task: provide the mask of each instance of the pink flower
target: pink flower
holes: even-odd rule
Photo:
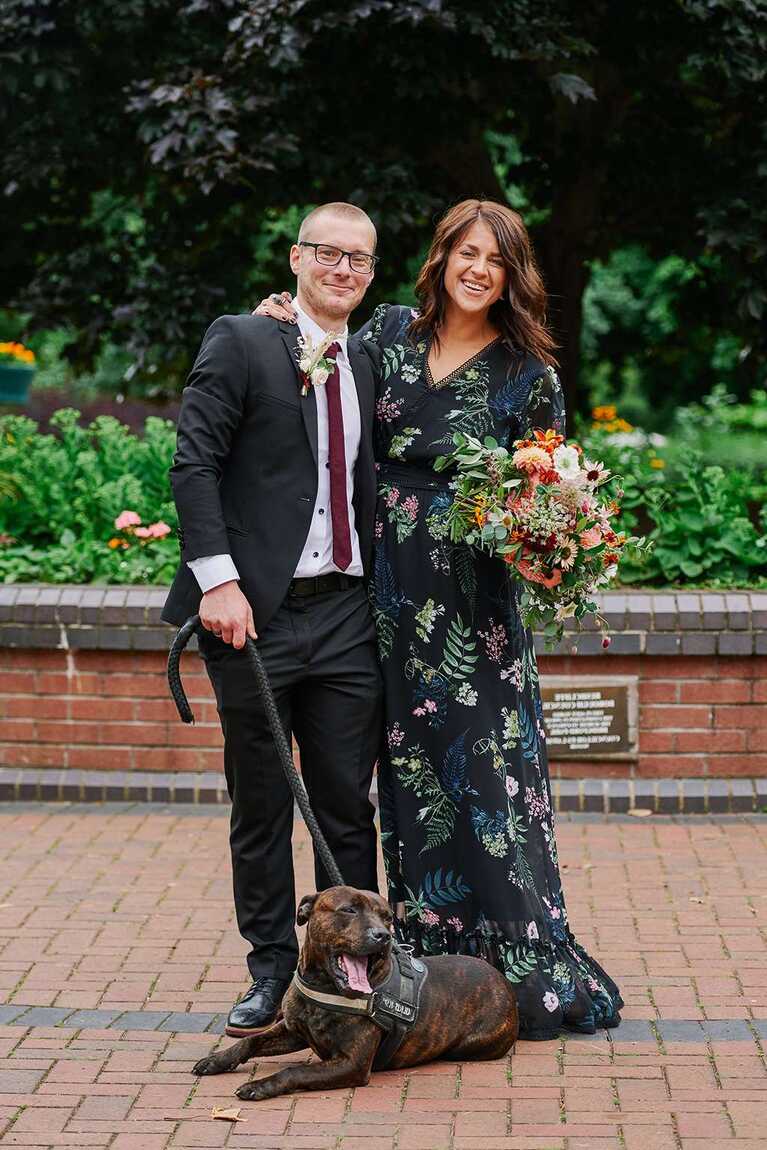
[[[387,507],[391,508],[395,506],[399,498],[399,491],[396,487],[392,487],[388,492],[385,498],[385,502]]]
[[[437,711],[437,705],[435,701],[428,699],[426,699],[424,705],[427,712],[434,713]]]
[[[410,494],[403,502],[403,507],[411,521],[415,521],[417,517],[419,506],[418,500],[416,496]]]
[[[425,708],[421,707],[416,707],[412,713],[417,716],[422,716],[426,714]]]
[[[536,923],[532,920],[527,926],[527,936],[529,940],[534,940],[539,939],[539,934]]]
[[[438,915],[431,910],[425,909],[421,914],[421,921],[428,925],[438,925],[440,922]]]
[[[593,548],[601,543],[602,539],[602,533],[599,526],[594,526],[580,533],[579,540],[581,547],[585,550]]]
[[[400,727],[398,722],[395,722],[394,726],[388,731],[387,736],[389,747],[399,746],[402,742],[404,737],[404,732]]]
[[[134,533],[137,537],[146,539],[157,538],[162,538],[169,534],[171,529],[168,525],[161,521],[151,524],[147,527],[136,527]]]
[[[133,511],[125,510],[114,520],[114,525],[117,530],[123,530],[129,527],[141,524],[141,519],[139,515]]]
[[[457,932],[463,931],[463,922],[458,916],[452,916],[447,919],[447,923]]]

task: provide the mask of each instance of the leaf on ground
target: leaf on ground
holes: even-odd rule
[[[653,811],[648,808],[641,808],[635,807],[628,811],[629,815],[636,817],[646,817],[652,815]]]
[[[233,1122],[246,1121],[246,1118],[240,1116],[240,1108],[226,1108],[214,1107],[211,1111],[211,1115],[214,1119],[218,1119]]]
[[[700,904],[704,904],[705,900],[703,898],[695,896],[690,896],[688,901]]]

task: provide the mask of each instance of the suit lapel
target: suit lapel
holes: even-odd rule
[[[347,344],[349,358],[355,383],[360,411],[361,427],[361,435],[366,444],[372,445],[372,436],[375,388],[371,363],[367,354],[358,347],[351,339]]]
[[[299,401],[306,432],[316,467],[318,463],[318,432],[316,399],[314,389],[310,386],[306,396],[301,395],[302,380],[298,366],[298,339],[300,335],[298,325],[280,322],[279,326],[282,338],[296,376]]]

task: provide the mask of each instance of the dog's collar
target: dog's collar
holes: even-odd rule
[[[424,963],[412,957],[409,949],[395,943],[392,947],[391,971],[386,980],[370,993],[356,999],[315,989],[306,983],[296,971],[292,982],[300,995],[332,1012],[368,1017],[386,1033],[377,1052],[373,1065],[376,1070],[385,1068],[418,1018],[421,989],[429,971]]]

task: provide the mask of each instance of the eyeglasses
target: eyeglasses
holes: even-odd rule
[[[315,259],[318,263],[328,266],[339,266],[344,256],[348,257],[349,265],[351,270],[360,273],[372,273],[380,257],[362,252],[349,252],[330,245],[315,243],[307,241],[298,241],[298,246],[305,246],[314,248]]]

